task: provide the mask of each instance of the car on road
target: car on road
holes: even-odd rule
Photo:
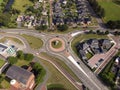
[[[77,65],[78,63],[80,66],[80,62],[77,61]]]

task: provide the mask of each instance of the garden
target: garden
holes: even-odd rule
[[[115,59],[119,56],[120,56],[120,52],[118,52],[111,60],[106,66],[100,73],[99,76],[102,81],[110,88],[112,89],[110,90],[115,90],[116,86],[115,87],[115,82],[116,74],[112,71],[112,67],[113,68],[115,63]]]
[[[7,59],[10,64],[10,65],[0,76],[0,90],[2,88],[6,89],[10,88],[10,82],[9,84],[10,80],[5,76],[5,74],[7,70],[11,65],[15,65],[23,68],[26,69],[26,67],[32,66],[30,67],[32,67],[32,71],[30,72],[33,72],[36,78],[35,79],[36,86],[43,81],[43,79],[46,73],[45,68],[44,70],[43,66],[39,65],[41,64],[37,62],[33,62],[33,58],[34,58],[33,54],[27,53],[23,53],[23,51],[17,51],[17,56],[16,57],[12,56],[8,57],[8,59]],[[0,59],[0,63],[1,65],[1,61]]]

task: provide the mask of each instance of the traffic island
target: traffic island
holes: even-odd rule
[[[53,38],[49,40],[49,45],[51,50],[55,52],[60,52],[64,50],[65,48],[65,43],[63,39],[59,38]]]

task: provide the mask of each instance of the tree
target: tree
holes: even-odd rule
[[[1,74],[0,77],[0,84],[4,79],[2,75]]]
[[[41,26],[36,26],[35,29],[38,30],[46,30],[47,29],[47,25],[39,25]]]
[[[112,29],[114,27],[112,26],[114,22],[110,20],[110,22],[109,20],[106,24],[107,27]]]
[[[64,31],[68,29],[68,27],[65,23],[64,25],[57,25],[57,29],[61,31]]]
[[[106,31],[105,32],[106,35],[110,33],[109,32],[108,30]]]
[[[28,61],[32,61],[34,57],[33,54],[31,54],[27,53],[26,55],[25,53],[24,59]]]
[[[23,51],[19,50],[18,52],[17,50],[17,58],[22,59],[24,59],[24,55]]]
[[[43,81],[43,78],[46,73],[46,72],[42,66],[38,63],[36,63],[38,62],[34,63],[33,67],[32,67],[35,75],[36,77],[35,81],[36,81],[37,84],[42,81]]]
[[[96,33],[99,34],[100,34],[100,30],[97,30]]]
[[[102,7],[100,13],[101,18],[102,17],[106,16],[105,15],[105,11]]]
[[[42,67],[39,63],[35,63],[33,66],[33,69],[36,69],[38,72],[41,68],[42,70]]]
[[[9,57],[8,58],[8,62],[12,65],[16,63],[18,62],[16,61],[18,61],[16,57],[11,56]]]
[[[3,13],[5,14],[1,13],[0,16],[0,26],[8,26],[8,23],[10,22],[10,18],[12,16],[8,13]]]
[[[37,2],[39,0],[28,0],[32,2]]]

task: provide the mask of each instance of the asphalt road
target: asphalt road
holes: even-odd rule
[[[66,49],[69,53],[75,60],[80,62],[80,66],[84,71],[87,75],[87,76],[81,71],[71,62],[68,59],[64,53],[66,51],[56,53],[56,52],[51,51],[49,48],[48,40],[51,38],[57,37],[56,36],[56,34],[51,34],[39,33],[38,31],[30,30],[26,30],[16,29],[18,30],[14,29],[16,30],[1,30],[1,32],[9,33],[10,35],[15,36],[17,34],[26,34],[34,36],[42,39],[44,43],[43,47],[41,49],[37,50],[32,50],[29,46],[25,39],[24,39],[21,37],[18,38],[22,38],[23,42],[26,42],[27,46],[26,45],[27,49],[25,49],[27,53],[28,52],[33,53],[35,56],[37,52],[38,53],[43,52],[43,51],[48,53],[52,55],[55,55],[60,58],[66,60],[64,61],[71,69],[78,77],[83,83],[86,86],[91,90],[108,90],[108,88],[100,82],[98,78],[97,79],[96,75],[91,72],[85,64],[84,66],[84,63],[76,56],[75,55],[71,48],[71,45],[68,44],[68,40],[70,43],[74,37],[69,37],[68,38],[69,34],[57,34],[57,36],[58,36],[64,40],[66,44],[66,48],[65,51]]]

